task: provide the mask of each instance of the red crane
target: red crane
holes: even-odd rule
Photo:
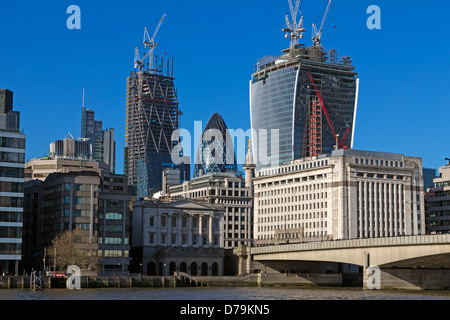
[[[338,149],[347,149],[348,147],[344,145],[346,139],[349,132],[350,128],[348,128],[343,136],[339,141],[338,139],[334,127],[329,117],[328,111],[327,110],[323,102],[323,100],[316,86],[310,73],[308,73],[309,76],[312,83],[317,96],[319,98],[320,104],[326,117],[327,121],[329,125],[333,135],[336,139],[337,144],[336,147]]]

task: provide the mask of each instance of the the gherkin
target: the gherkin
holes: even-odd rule
[[[214,113],[207,123],[203,132],[196,157],[194,172],[194,177],[198,177],[209,173],[218,172],[237,171],[237,166],[233,140],[223,119],[218,113]]]

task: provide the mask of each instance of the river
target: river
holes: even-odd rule
[[[27,289],[6,289],[0,290],[0,300],[149,300],[153,301],[164,300],[207,300],[211,301],[218,300],[322,300],[450,300],[450,291],[410,291],[394,290],[390,291],[378,290],[365,290],[357,288],[327,288],[321,287],[315,288],[293,287],[189,287],[187,288],[105,288],[95,289],[91,288],[75,290],[63,289],[45,289],[41,291],[31,291]]]
[[[14,310],[17,316],[35,318],[37,314],[61,317],[76,316],[104,319],[127,319],[134,317],[177,319],[242,319],[255,318],[279,320],[286,317],[292,318],[294,314],[298,318],[309,316],[311,311],[320,315],[320,319],[335,319],[337,315],[346,317],[367,316],[384,318],[395,316],[414,319],[420,310],[426,310],[430,307],[422,304],[439,300],[445,304],[431,307],[435,316],[447,310],[446,301],[450,299],[450,291],[380,291],[345,288],[265,287],[209,287],[169,288],[89,288],[76,290],[62,289],[45,289],[41,291],[31,291],[27,289],[0,289],[1,310]]]

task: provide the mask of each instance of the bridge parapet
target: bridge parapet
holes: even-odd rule
[[[303,243],[287,244],[268,246],[256,247],[251,248],[251,255],[276,253],[298,251],[313,251],[335,249],[342,249],[357,248],[372,247],[370,248],[392,246],[430,244],[450,244],[450,234],[440,234],[438,235],[423,235],[396,237],[374,238],[343,240]]]

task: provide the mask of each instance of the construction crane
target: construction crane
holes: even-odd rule
[[[160,20],[151,38],[150,37],[148,33],[147,28],[145,28],[144,32],[144,36],[143,40],[144,48],[149,48],[149,52],[145,53],[141,60],[138,48],[137,46],[135,49],[134,67],[139,69],[140,72],[142,72],[144,65],[146,59],[149,58],[149,70],[152,71],[153,69],[153,52],[156,47],[159,43],[155,43],[154,41],[157,34],[165,17],[168,15],[164,14]]]
[[[299,11],[300,1],[302,0],[296,0],[295,8],[293,5],[291,0],[287,0],[289,1],[290,10],[292,21],[289,20],[289,16],[285,15],[286,27],[281,30],[285,33],[285,38],[290,38],[290,46],[292,47],[298,44],[298,39],[303,37],[303,33],[307,30],[302,27],[303,21],[303,15],[297,24],[297,15]]]
[[[339,141],[339,136],[335,131],[334,127],[331,121],[327,110],[323,102],[322,96],[320,94],[315,84],[311,74],[309,72],[308,75],[310,79],[320,103],[321,106],[331,130],[333,137],[335,137],[336,141],[336,149],[347,149],[348,147],[344,144],[347,138],[350,129],[349,127]]]
[[[329,0],[323,19],[319,30],[317,30],[317,27],[315,23],[313,23],[312,28],[312,37],[313,45],[318,47],[321,46],[321,38],[324,26],[331,6],[332,0]]]

